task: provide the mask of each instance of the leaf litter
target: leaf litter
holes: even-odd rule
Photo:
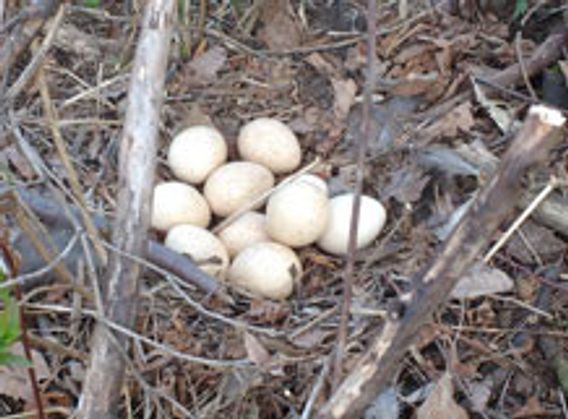
[[[375,93],[372,113],[373,135],[365,169],[365,192],[380,197],[390,213],[386,230],[372,247],[361,253],[356,278],[356,306],[344,365],[354,365],[381,324],[390,301],[412,288],[413,277],[430,262],[475,195],[493,177],[511,130],[521,121],[528,102],[475,81],[518,63],[519,53],[510,37],[517,24],[502,12],[460,3],[458,14],[432,13],[411,1],[401,10],[391,2],[380,6]],[[290,124],[299,136],[307,161],[325,149],[325,168],[321,173],[335,192],[351,190],[354,172],[353,155],[362,130],[361,97],[367,75],[364,7],[361,2],[349,2],[339,10],[324,1],[269,0],[265,1],[208,2],[204,12],[191,5],[191,29],[178,23],[175,34],[191,44],[176,43],[161,124],[158,179],[172,178],[163,161],[171,137],[186,125],[204,122],[216,125],[227,137],[232,154],[239,126],[256,116],[274,116]],[[557,377],[562,362],[549,353],[563,354],[566,347],[566,235],[529,220],[489,264],[475,264],[408,357],[390,388],[373,402],[365,417],[532,417],[559,417],[563,410]],[[335,351],[344,261],[311,248],[300,251],[307,270],[292,300],[284,302],[252,300],[236,294],[230,304],[189,286],[185,291],[194,304],[168,286],[163,276],[147,271],[141,279],[141,301],[135,331],[181,352],[209,359],[249,360],[244,368],[218,368],[186,362],[138,340],[128,353],[148,386],[165,392],[198,417],[296,417],[305,409],[320,374],[323,359]],[[44,69],[59,114],[61,130],[81,179],[89,208],[98,213],[113,214],[117,187],[117,145],[138,16],[117,4],[89,12],[79,7],[67,15],[63,30],[46,58]],[[88,355],[92,322],[79,314],[80,327],[71,327],[70,315],[33,309],[28,318],[40,343],[34,349],[41,380],[49,380],[50,403],[72,409],[78,401],[84,360],[77,355]],[[65,185],[68,177],[54,148],[34,85],[20,92],[14,120],[37,153]],[[10,130],[4,132],[0,152],[4,175],[19,182],[38,180]],[[132,375],[127,382],[129,409],[183,417],[181,411],[165,399],[148,398],[148,390]],[[24,401],[24,409],[32,408],[27,377],[0,372],[2,401],[13,408],[2,413],[21,413],[22,406],[8,401]],[[47,282],[40,294],[27,290],[31,302],[82,307],[71,294],[61,291],[57,282]],[[537,188],[552,174],[565,176],[563,147],[545,169],[526,178],[527,190]],[[534,34],[525,29],[520,53],[525,61],[547,34],[548,26],[542,23]],[[561,1],[552,1],[535,8],[535,21],[559,24]],[[445,101],[459,97],[465,91],[474,92],[435,118],[433,112]],[[331,394],[327,376],[314,401],[316,411]],[[451,366],[440,352],[452,341],[457,358]],[[539,351],[540,336],[553,336],[553,351]],[[552,280],[544,274],[550,266],[561,272]],[[566,78],[566,59],[558,61],[558,71]],[[567,195],[564,181],[555,193],[559,199]],[[527,92],[522,80],[509,90]],[[540,301],[545,288],[551,292],[546,305]]]

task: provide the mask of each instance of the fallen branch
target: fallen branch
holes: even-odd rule
[[[545,39],[524,63],[527,77],[532,77],[538,74],[544,69],[557,61],[561,56],[563,48],[568,40],[568,28],[565,28],[557,33],[553,33]],[[447,113],[461,103],[468,100],[473,94],[472,89],[468,88],[467,90],[421,114],[417,115],[417,120],[434,119]],[[516,85],[523,80],[523,73],[520,64],[516,63],[486,78],[489,83],[503,87]]]
[[[175,20],[175,0],[150,0],[146,5],[140,36],[132,69],[127,108],[120,148],[117,211],[113,234],[113,244],[119,251],[138,256],[143,255],[150,218],[150,206],[156,162],[158,128],[164,93],[165,74],[170,46],[172,25]],[[125,366],[122,354],[128,346],[128,339],[122,335],[113,335],[104,323],[98,322],[95,328],[91,352],[91,362],[87,372],[78,406],[78,417],[86,419],[109,419],[115,417],[120,398]],[[103,315],[111,321],[127,328],[132,328],[136,314],[139,277],[142,269],[140,264],[115,252],[110,255],[104,284],[105,308]]]
[[[531,167],[545,158],[558,139],[557,133],[566,120],[561,113],[544,106],[532,106],[529,111],[526,121],[503,158],[497,174],[480,194],[466,215],[456,227],[438,256],[425,272],[418,278],[414,289],[405,301],[401,301],[400,310],[390,314],[381,332],[374,340],[366,353],[353,370],[318,413],[318,419],[356,417],[361,415],[365,408],[382,390],[391,379],[406,351],[416,339],[422,326],[429,321],[433,312],[442,306],[460,277],[491,240],[493,235],[512,210],[523,192],[521,181],[524,173]]]
[[[153,240],[147,240],[144,256],[147,260],[163,269],[173,273],[182,279],[208,293],[214,293],[224,300],[229,301],[229,296],[224,293],[222,285],[214,278],[200,269],[191,259],[181,255]],[[46,226],[54,240],[55,252],[60,252],[64,250],[75,233],[73,226],[66,216],[64,210],[56,201],[18,186],[17,190],[18,195]],[[52,259],[44,260],[27,240],[21,239],[14,243],[15,248],[22,256],[21,272],[26,273],[43,269],[46,263],[50,263]],[[105,217],[98,215],[93,215],[93,223],[97,229],[107,233],[111,230],[111,224]],[[64,259],[67,264],[82,257],[81,247],[77,244]],[[34,280],[19,284],[25,288],[34,284]],[[79,210],[71,205],[71,210],[75,215],[79,215]]]

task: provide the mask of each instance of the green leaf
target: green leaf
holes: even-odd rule
[[[0,340],[3,344],[8,345],[15,341],[19,337],[20,333],[19,315],[18,306],[14,299],[9,298],[4,301],[4,310],[0,314]]]
[[[32,363],[27,360],[26,358],[19,355],[13,354],[9,352],[5,352],[1,351],[0,354],[0,365],[14,366],[23,367],[31,367]]]
[[[84,7],[91,8],[99,8],[101,3],[101,1],[99,0],[82,0],[82,4]]]
[[[515,20],[521,17],[527,11],[528,7],[528,0],[516,0],[515,9],[513,15],[513,20]]]

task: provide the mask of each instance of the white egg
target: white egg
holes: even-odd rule
[[[327,195],[329,194],[327,183],[320,177],[316,175],[312,174],[305,174],[301,176],[294,182],[303,182],[311,185],[319,189]]]
[[[211,213],[208,205],[204,197],[200,194],[198,190],[191,186],[180,182],[171,181],[157,184],[154,188],[152,202],[151,226],[159,230],[165,231],[179,224],[193,224],[201,227],[205,227],[209,224],[211,217]]]
[[[261,195],[271,189],[274,184],[274,176],[268,169],[261,165],[251,162],[232,162],[218,168],[210,175],[205,184],[204,189],[204,194],[213,212],[218,216],[225,217],[230,215],[253,201]],[[259,204],[254,209],[258,208],[263,204]]]
[[[323,250],[329,253],[339,255],[343,255],[347,253],[354,194],[345,194],[330,199],[330,215],[329,220],[324,232],[318,240],[317,245]],[[379,201],[367,196],[361,196],[361,204],[359,214],[359,221],[356,248],[359,249],[366,247],[376,238],[384,226],[386,219],[386,212],[384,207]]]
[[[212,171],[224,163],[227,159],[228,150],[225,140],[220,132],[211,126],[200,125],[185,129],[175,136],[169,148],[167,158],[169,167],[177,178],[186,182],[194,184],[199,184],[203,182]]]
[[[225,279],[226,274],[229,264],[229,256],[227,251],[221,241],[214,235],[205,229],[195,226],[187,224],[182,224],[174,227],[168,231],[164,244],[167,247],[181,254],[188,256],[198,266],[205,272],[221,280]]]
[[[329,201],[326,193],[319,187],[309,182],[298,181],[285,186],[273,194],[268,201],[266,211],[266,228],[269,235],[273,240],[292,247],[301,247],[315,242],[325,230],[329,215]]]
[[[230,257],[234,257],[245,248],[260,242],[271,241],[266,231],[266,216],[258,212],[249,211],[245,213],[227,227],[217,234],[218,236],[228,250]]]
[[[238,150],[240,155],[244,160],[256,162],[270,169],[273,173],[278,174],[290,172],[297,168],[300,164],[301,160],[301,149],[297,138],[290,128],[279,120],[271,118],[259,118],[250,122],[243,126],[239,134],[237,142]]]
[[[234,259],[228,272],[228,280],[235,285],[243,288],[257,296],[279,300],[287,298],[292,294],[295,282],[299,279],[302,272],[301,262],[295,253],[289,248],[280,244],[271,242],[264,242],[255,244],[246,248]]]

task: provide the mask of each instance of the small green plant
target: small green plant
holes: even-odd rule
[[[82,3],[83,6],[89,8],[99,8],[101,4],[101,1],[99,0],[83,0]]]
[[[10,294],[9,288],[0,288],[0,300],[3,304],[3,309],[0,313],[0,365],[12,365],[29,366],[28,359],[10,352],[10,346],[19,339],[21,332],[19,318],[19,311],[17,302]],[[6,277],[5,273],[0,267],[0,282],[4,281]]]
[[[513,15],[513,19],[515,20],[519,18],[524,15],[528,8],[528,0],[516,0],[515,7]]]

